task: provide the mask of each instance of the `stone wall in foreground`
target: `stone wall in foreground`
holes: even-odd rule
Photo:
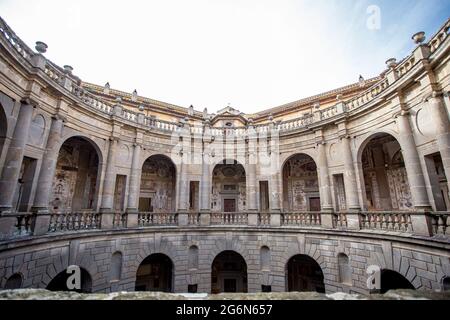
[[[442,242],[402,237],[386,234],[382,236],[368,233],[356,232],[333,232],[321,230],[300,230],[278,229],[254,230],[234,228],[220,228],[207,230],[183,228],[156,228],[152,229],[108,232],[82,232],[23,240],[0,245],[0,288],[4,288],[7,279],[17,272],[23,276],[22,288],[45,288],[56,275],[66,269],[69,265],[76,264],[88,271],[92,279],[92,292],[134,291],[137,268],[145,258],[154,253],[163,253],[173,261],[173,284],[174,292],[187,292],[188,284],[198,284],[198,292],[211,292],[211,266],[215,257],[224,250],[231,250],[241,255],[247,264],[248,282],[248,292],[261,292],[261,285],[270,285],[273,293],[286,291],[286,265],[290,258],[298,254],[308,255],[318,263],[323,271],[326,293],[341,291],[351,293],[367,293],[366,280],[366,268],[370,265],[375,265],[398,272],[411,282],[416,289],[429,290],[442,290],[442,278],[450,276],[450,244]],[[351,284],[344,284],[339,281],[338,253],[344,253],[348,256],[351,269]],[[111,263],[112,254],[118,251],[122,253],[122,269],[119,281],[110,281]],[[189,268],[189,248],[194,245],[198,247],[198,268]],[[270,251],[270,265],[262,270],[260,253],[263,246],[267,246]]]

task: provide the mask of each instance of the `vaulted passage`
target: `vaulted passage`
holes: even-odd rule
[[[416,289],[414,287],[404,276],[397,272],[391,270],[385,269],[384,268],[381,272],[381,288],[380,293],[385,293],[390,290],[403,289],[408,289],[412,290]]]
[[[94,209],[97,201],[96,196],[99,183],[98,181],[99,171],[99,157],[97,152],[90,141],[80,137],[73,137],[64,142],[59,153],[53,184],[53,191],[50,200],[50,208],[55,212],[70,212],[88,209]]]
[[[216,165],[213,171],[212,180],[212,195],[211,199],[212,205],[212,211],[219,212],[241,212],[246,210],[246,175],[244,167],[236,161],[232,160],[225,160],[221,163]]]
[[[173,263],[169,257],[160,253],[153,254],[144,259],[137,270],[135,288],[136,291],[150,291],[173,292]]]
[[[69,277],[74,277],[74,273],[67,273],[67,269],[61,272],[53,278],[47,286],[46,289],[52,291],[73,291],[81,293],[92,293],[92,279],[90,275],[84,268],[80,268],[80,289],[69,290],[67,283]],[[71,278],[71,282],[70,280],[69,283],[74,283]]]
[[[175,166],[171,160],[167,157],[162,155],[154,155],[147,159],[143,165],[141,177],[139,204],[139,210],[143,212],[163,212],[167,213],[174,212],[176,207],[175,202],[176,172]]]
[[[387,134],[378,134],[371,139],[364,149],[361,156],[362,168],[364,176],[366,207],[369,211],[380,210],[409,210],[413,208],[412,200],[406,171],[400,146],[395,138]]]
[[[285,211],[295,212],[316,211],[321,211],[318,178],[317,167],[315,162],[310,156],[303,154],[297,154],[288,159],[283,166],[283,207]]]
[[[247,284],[247,265],[243,257],[239,254],[233,251],[224,251],[215,257],[212,265],[211,278],[211,293],[215,294],[225,292],[241,292],[246,293],[248,289]]]
[[[325,293],[324,276],[321,268],[319,264],[312,258],[306,255],[296,255],[289,260],[287,266],[287,289],[290,293],[291,291],[306,292],[311,292],[315,291],[321,293]]]

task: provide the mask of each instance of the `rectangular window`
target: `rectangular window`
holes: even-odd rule
[[[196,284],[190,284],[192,285],[188,285],[188,293],[197,293],[198,285]]]
[[[271,286],[269,285],[262,285],[262,292],[271,292]]]

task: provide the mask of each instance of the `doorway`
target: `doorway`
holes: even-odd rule
[[[236,212],[236,199],[224,199],[224,212]]]

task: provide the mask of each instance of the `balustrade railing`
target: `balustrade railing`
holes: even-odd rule
[[[326,109],[317,111],[318,116],[311,114],[305,115],[299,118],[281,122],[276,125],[280,131],[285,132],[306,127],[316,121],[321,121],[326,120],[353,110],[366,104],[374,99],[389,87],[390,83],[386,77],[382,77],[378,82],[360,94],[356,97],[344,102],[346,108],[340,108],[339,103]],[[112,106],[99,96],[84,89],[78,84],[79,80],[58,66],[47,59],[45,65],[44,71],[48,78],[60,86],[66,89],[77,97],[88,106],[108,115],[112,113]],[[34,51],[27,46],[11,29],[4,20],[0,18],[0,37],[5,46],[12,48],[15,51],[23,58],[32,64],[33,56],[38,55]],[[437,51],[443,44],[448,37],[450,26],[450,18],[444,25],[431,39],[426,45],[430,48],[431,55]],[[144,125],[153,129],[167,132],[181,130],[178,123],[155,119],[150,117],[144,117]],[[417,64],[416,58],[413,54],[403,60],[399,65],[394,68],[397,78],[401,78],[405,75]],[[233,135],[240,136],[247,134],[247,128],[243,127],[233,127],[231,128],[211,128],[211,134],[215,136]],[[124,108],[122,114],[118,115],[124,119],[130,121],[138,123],[138,113]],[[255,125],[256,133],[261,133],[270,131],[270,125],[267,124]],[[204,129],[199,126],[190,126],[190,132],[198,134],[202,134]],[[158,103],[150,99],[142,98],[141,100],[154,103]],[[172,109],[177,107],[171,106]]]
[[[115,214],[114,212],[113,223],[113,227],[116,228],[127,228],[128,213],[117,212]]]
[[[49,229],[48,231],[51,232],[78,231],[96,229],[101,229],[101,213],[90,212],[78,212],[56,213],[51,214]]]
[[[246,213],[211,213],[211,225],[248,225],[248,214]]]
[[[450,212],[434,212],[430,214],[431,218],[432,231],[434,235],[441,235],[450,236]]]
[[[344,212],[337,212],[339,213],[334,213],[332,217],[333,217],[333,226],[336,228],[347,228],[348,224],[347,223],[347,214]]]
[[[271,214],[269,213],[260,213],[258,216],[258,225],[261,226],[270,226],[271,224]]]
[[[321,219],[320,212],[295,212],[291,213],[282,213],[281,218],[281,225],[284,226],[321,226]]]
[[[412,227],[411,218],[411,212],[376,212],[361,212],[361,229],[383,230],[386,231],[411,232],[413,231]]]
[[[318,228],[331,228],[343,231],[357,231],[390,232],[400,234],[414,234],[412,215],[424,214],[431,228],[431,236],[443,237],[450,239],[450,212],[434,212],[422,213],[410,211],[388,212],[374,211],[372,212],[359,212],[359,226],[349,225],[346,212],[331,213],[332,221],[332,226],[323,225],[322,212],[292,212],[277,214],[280,218],[272,222],[272,214],[268,212],[261,212],[257,214],[257,225],[249,223],[248,213],[232,213],[216,212],[210,213],[210,226],[247,226],[253,228],[269,228],[278,227],[303,228],[313,227]],[[48,233],[102,229],[101,222],[101,214],[91,211],[83,212],[60,212],[50,214]],[[180,222],[177,213],[139,212],[138,217],[138,227],[177,226]],[[18,220],[10,237],[17,238],[33,235],[32,225],[36,215],[29,213],[14,213],[9,216]],[[113,229],[127,229],[128,213],[116,212],[113,217]],[[201,213],[191,211],[188,215],[187,226],[195,227],[200,226]],[[1,238],[6,239],[10,236]]]
[[[193,226],[200,225],[200,214],[196,212],[194,213],[189,213],[188,216],[188,225],[189,225]]]
[[[138,215],[138,223],[139,227],[156,226],[173,226],[178,224],[178,214],[176,213],[165,213],[145,212],[140,212]]]

